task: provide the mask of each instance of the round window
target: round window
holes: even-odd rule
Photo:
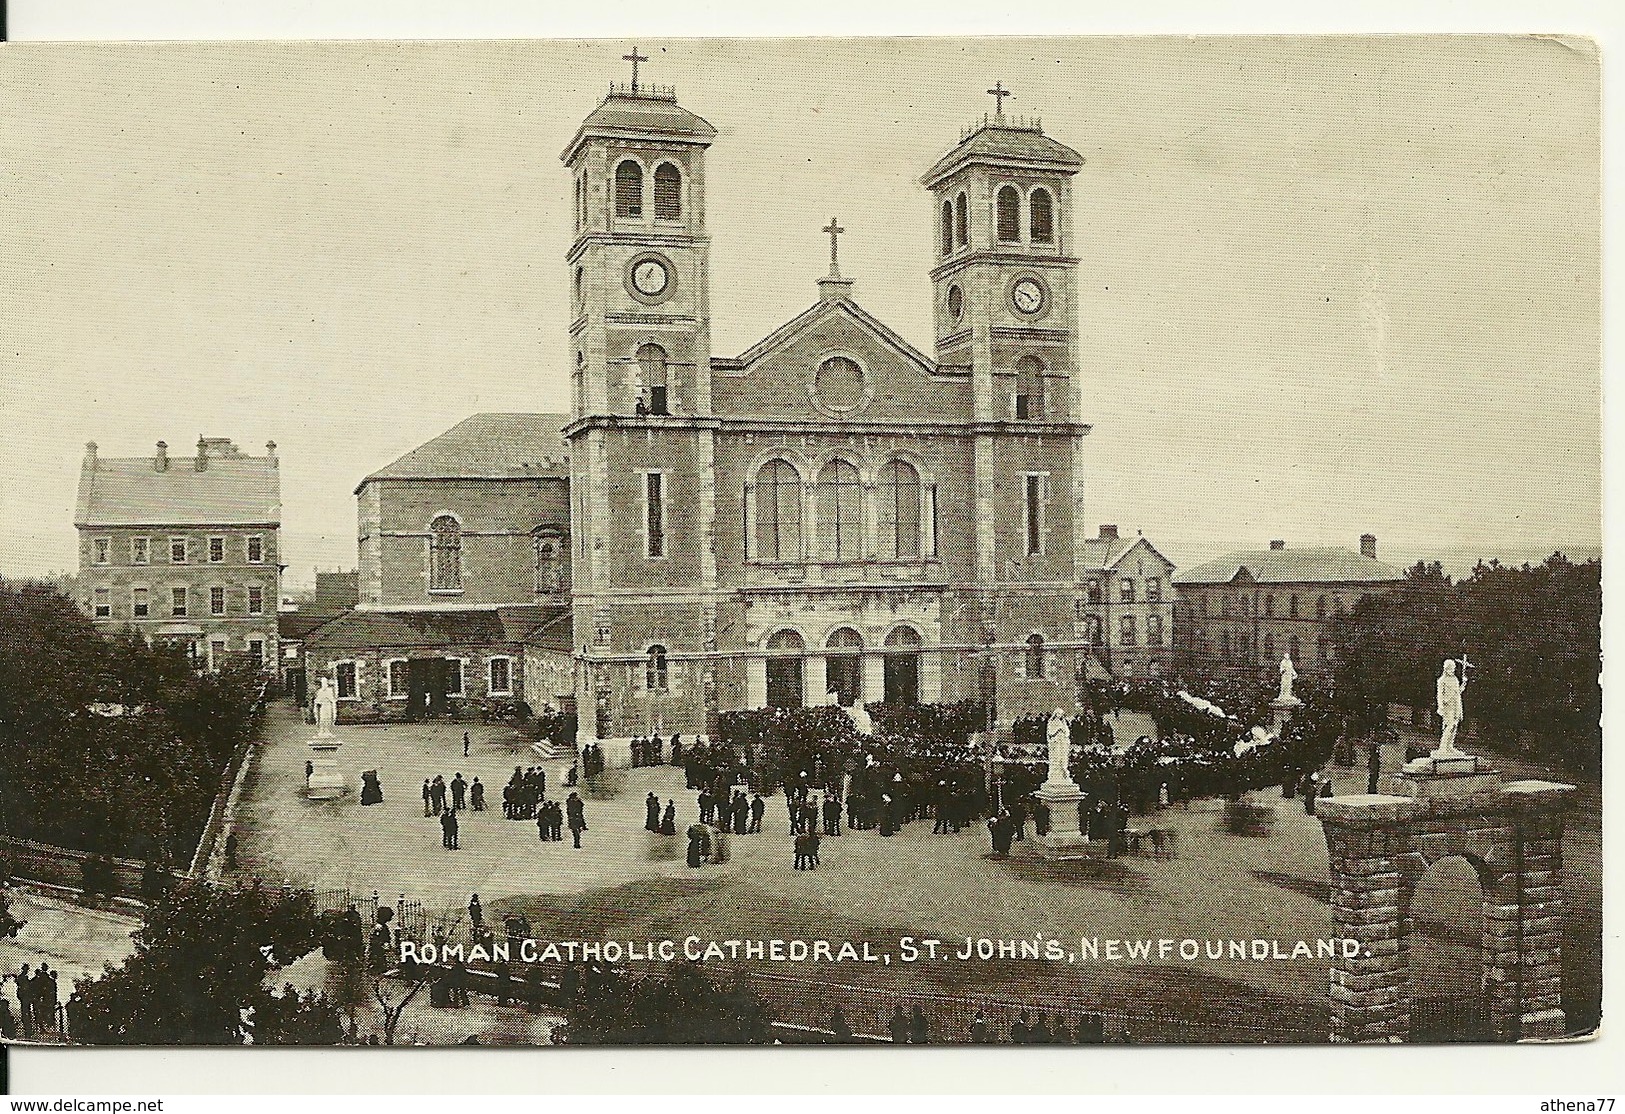
[[[817,371],[814,384],[818,400],[831,410],[845,411],[859,408],[866,400],[866,387],[862,370],[854,360],[845,356],[834,356],[822,362]]]

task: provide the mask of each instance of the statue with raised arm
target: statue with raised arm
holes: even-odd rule
[[[1280,682],[1280,692],[1277,700],[1281,703],[1293,703],[1296,699],[1293,694],[1292,685],[1298,676],[1289,654],[1284,654],[1279,664]]]
[[[1433,757],[1440,758],[1464,757],[1455,747],[1454,742],[1463,714],[1463,692],[1466,686],[1465,670],[1458,678],[1456,660],[1447,659],[1443,663],[1442,671],[1436,683],[1436,709],[1442,723],[1442,733],[1440,745],[1433,753]]]
[[[1058,707],[1048,719],[1046,734],[1049,770],[1048,775],[1048,782],[1062,784],[1072,782],[1069,768],[1070,726],[1062,710]]]
[[[318,729],[317,737],[331,737],[333,727],[336,723],[337,697],[330,678],[323,677],[313,701],[313,710]]]

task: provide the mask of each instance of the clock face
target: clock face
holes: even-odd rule
[[[1035,314],[1043,309],[1046,297],[1044,288],[1037,280],[1030,278],[1022,278],[1013,285],[1011,292],[1011,298],[1014,308],[1021,313],[1030,315]]]
[[[633,283],[638,292],[649,297],[658,296],[666,290],[669,282],[669,276],[665,265],[657,260],[650,259],[641,261],[634,267],[632,275]]]

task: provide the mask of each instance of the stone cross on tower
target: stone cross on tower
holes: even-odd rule
[[[638,91],[639,85],[638,77],[639,73],[638,68],[640,63],[650,60],[647,56],[641,56],[635,44],[632,53],[622,56],[622,59],[632,63],[631,89],[634,93]]]
[[[830,223],[820,230],[830,237],[831,266],[830,271],[830,277],[840,277],[838,265],[838,236],[846,231],[838,222],[838,218],[832,217]]]
[[[996,110],[995,119],[1002,120],[1003,116],[1003,100],[1008,97],[1014,97],[1013,93],[1002,86],[1002,81],[996,81],[995,86],[985,92],[996,98]]]

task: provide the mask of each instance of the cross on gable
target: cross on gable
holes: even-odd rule
[[[1015,96],[1012,92],[1004,88],[1001,81],[996,81],[995,86],[986,91],[989,95],[994,96],[996,100],[996,118],[1003,118],[1003,102],[1005,98]]]
[[[640,63],[650,60],[647,56],[640,55],[635,44],[630,54],[622,56],[622,60],[628,61],[632,63],[631,89],[636,92],[638,88],[638,68]]]
[[[838,236],[846,231],[838,222],[838,218],[832,217],[830,223],[820,230],[830,236],[831,260],[831,274],[838,274]]]

